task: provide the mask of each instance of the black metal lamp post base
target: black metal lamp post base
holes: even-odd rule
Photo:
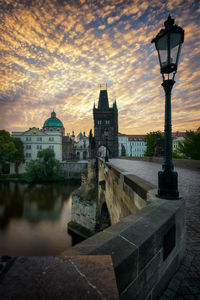
[[[158,174],[158,193],[156,196],[160,198],[174,200],[178,200],[182,198],[180,196],[179,198],[178,186],[177,181],[178,183],[178,175],[176,171],[168,171],[170,172],[164,171],[159,171]]]

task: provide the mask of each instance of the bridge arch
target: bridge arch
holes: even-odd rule
[[[107,154],[109,158],[110,154],[110,151],[108,147],[107,148],[105,144],[102,144],[98,147],[97,152],[97,156],[100,157],[104,158],[106,155],[106,147],[107,149]]]
[[[110,226],[111,226],[110,214],[109,213],[106,202],[105,201],[102,205],[101,209],[100,220],[100,230],[103,230]]]

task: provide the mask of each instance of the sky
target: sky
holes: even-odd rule
[[[169,14],[175,19],[175,23],[185,29],[185,41],[183,45],[174,87],[172,93],[172,127],[174,131],[196,130],[200,124],[200,0],[195,0],[102,0],[0,0],[0,129],[5,129],[9,131],[25,131],[34,126],[40,129],[53,110],[64,125],[66,133],[71,133],[73,129],[76,134],[85,130],[87,135],[93,126],[93,105],[98,103],[100,85],[107,85],[110,107],[116,98],[119,115],[119,132],[126,134],[144,134],[151,131],[164,130],[164,94],[157,53],[155,46],[151,41],[161,29]]]

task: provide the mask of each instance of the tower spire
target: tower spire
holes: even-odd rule
[[[109,106],[108,97],[107,90],[100,90],[98,105],[98,109],[101,110],[109,110]]]

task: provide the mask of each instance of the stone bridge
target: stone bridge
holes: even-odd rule
[[[111,159],[109,163],[105,163],[99,158],[98,165],[98,193],[97,220],[100,215],[100,223],[105,223],[105,217],[107,217],[107,225],[112,225],[103,231],[68,250],[65,254],[103,255],[108,254],[112,256],[118,289],[121,299],[155,299],[159,297],[167,286],[170,279],[177,270],[183,260],[185,253],[185,201],[186,199],[187,217],[187,223],[190,218],[194,218],[198,224],[197,232],[199,232],[199,225],[198,214],[194,211],[200,208],[198,204],[200,191],[199,188],[200,176],[198,168],[192,170],[178,167],[177,169],[179,176],[179,190],[183,199],[174,201],[155,198],[157,182],[157,171],[161,169],[161,164],[157,163],[117,159]],[[192,260],[197,258],[194,254],[196,250],[199,237],[195,236],[189,231],[189,248],[192,244],[193,250],[193,256],[189,255],[189,262],[186,256],[186,265],[191,266]],[[173,291],[172,287],[165,292],[175,296],[179,287],[180,293],[186,289],[182,281],[176,279],[176,283]],[[192,293],[192,289],[188,290],[190,296]]]
[[[6,265],[4,275],[0,274],[0,299],[37,299],[41,298],[50,299],[103,299],[118,300],[118,292],[121,299],[163,299],[199,299],[200,291],[199,281],[200,277],[200,207],[199,203],[200,187],[200,166],[198,161],[193,163],[193,169],[187,169],[189,162],[179,161],[175,162],[180,166],[176,168],[179,175],[179,190],[183,200],[167,200],[156,198],[155,194],[157,189],[157,171],[161,169],[160,163],[114,159],[107,163],[99,158],[98,163],[98,191],[94,188],[96,165],[90,161],[88,171],[88,180],[90,184],[84,183],[79,191],[79,197],[88,196],[88,207],[83,203],[82,208],[86,218],[93,212],[94,221],[100,221],[100,225],[104,230],[80,243],[56,257],[24,257],[14,258]],[[89,187],[93,181],[93,189]],[[113,271],[112,266],[114,267],[115,279]]]

